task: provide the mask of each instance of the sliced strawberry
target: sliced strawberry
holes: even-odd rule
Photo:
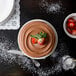
[[[32,42],[33,44],[37,43],[41,45],[43,45],[45,41],[46,36],[47,38],[47,33],[43,32],[39,32],[41,33],[38,33],[34,35],[30,35],[32,38]]]
[[[71,35],[72,33],[72,32],[70,28],[67,28],[67,30]]]
[[[76,35],[76,30],[72,30],[72,34],[75,35]]]
[[[45,38],[40,38],[39,40],[38,38],[38,43],[39,45],[43,45],[45,41]]]
[[[74,22],[74,19],[72,18],[70,18],[69,17],[68,22]]]
[[[37,39],[36,38],[32,38],[32,43],[35,44],[37,43]]]
[[[75,23],[74,22],[70,22],[66,25],[70,28],[74,28],[75,27]]]
[[[75,25],[74,30],[76,30],[76,26]]]

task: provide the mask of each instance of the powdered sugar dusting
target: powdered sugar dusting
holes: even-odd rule
[[[62,71],[62,69],[60,65],[61,64],[56,64],[56,65],[48,69],[49,68],[45,68],[43,71],[43,68],[38,69],[37,74],[38,72],[39,76],[47,76],[53,74],[57,74]]]
[[[54,12],[55,11],[59,11],[61,7],[60,6],[60,5],[56,3],[57,4],[51,4],[48,8],[47,10],[50,11]]]
[[[72,69],[76,68],[75,67],[75,61],[73,61],[73,58],[72,58],[68,55],[64,56],[62,58],[62,63],[63,69],[67,70]]]
[[[23,55],[17,54],[13,54],[7,51],[10,51],[8,50],[14,51],[12,50],[17,51],[18,51],[18,49],[14,49],[15,47],[13,47],[14,44],[8,40],[4,38],[5,40],[1,42],[0,43],[0,63],[6,63],[7,61],[8,64],[12,64],[14,62],[18,64],[20,66],[22,66],[20,67],[24,69],[22,70],[26,70],[26,69],[34,73],[36,73],[40,76],[47,76],[53,74],[51,75],[55,74],[59,74],[57,73],[62,72],[61,59],[65,54],[70,54],[68,52],[67,45],[64,44],[66,43],[60,42],[59,41],[58,48],[57,46],[56,50],[51,56],[44,60],[39,61],[40,65],[40,67],[36,67],[31,59]],[[11,46],[13,48],[13,50],[10,48]]]
[[[13,45],[12,41],[11,41],[7,39],[5,38],[7,37],[3,37],[1,38],[0,39],[0,62],[4,62],[3,63],[7,61],[7,63],[12,63],[13,61],[13,59],[14,61],[16,57],[11,54],[7,53],[8,50],[12,47],[13,47]]]
[[[40,4],[38,5],[40,5],[42,9],[46,10],[47,13],[56,13],[60,12],[62,8],[62,4],[61,1],[57,2],[50,2],[52,1],[49,2],[45,0],[41,0]]]

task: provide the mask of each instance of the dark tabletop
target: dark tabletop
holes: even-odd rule
[[[76,58],[76,39],[69,38],[65,33],[63,29],[63,22],[66,16],[70,14],[71,13],[75,13],[76,11],[76,7],[75,0],[21,0],[20,3],[21,8],[20,9],[21,12],[20,17],[20,27],[26,22],[32,19],[42,19],[46,20],[52,24],[55,28],[58,34],[58,45],[62,43],[66,44],[67,47],[69,51],[69,55],[75,58]],[[10,65],[6,62],[4,63],[0,63],[0,76],[24,76],[36,76],[38,75],[31,72],[28,70],[23,70],[18,64],[14,63],[11,65]],[[13,41],[13,45],[14,43],[13,47],[18,48],[17,40],[17,36],[20,28],[17,30],[0,30],[0,38],[1,42],[2,40],[4,41],[6,39],[10,40],[10,42]],[[59,3],[61,7],[59,10],[49,11],[47,9],[47,5],[44,6],[44,5],[40,2],[45,1],[49,4]],[[64,71],[63,69],[63,71],[57,74],[57,76],[62,76],[69,75],[69,74],[73,76],[76,75],[75,73],[72,73],[74,72],[70,70],[68,71]],[[7,68],[5,67],[8,66]],[[46,4],[45,2],[44,4]],[[11,48],[10,46],[9,48]],[[57,48],[59,48],[58,46]],[[65,51],[65,48],[64,49]]]

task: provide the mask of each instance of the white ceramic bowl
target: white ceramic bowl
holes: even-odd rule
[[[66,29],[66,23],[68,19],[74,16],[76,16],[76,13],[71,13],[73,14],[68,15],[65,19],[63,23],[63,28],[65,32],[68,36],[72,38],[76,38],[76,36],[69,33]]]
[[[4,23],[5,22],[10,18],[14,11],[14,5],[15,7],[14,3],[15,5],[15,0],[0,0],[0,24]]]
[[[55,51],[58,41],[58,37],[57,33],[55,29],[52,25],[53,24],[51,24],[47,21],[40,19],[35,19],[31,20],[25,23],[22,27],[19,32],[20,32],[24,26],[25,26],[29,23],[35,21],[39,21],[44,22],[50,26],[53,30],[55,33],[56,38],[55,45],[51,52],[47,55],[42,57],[32,57],[26,54],[22,51],[22,47],[21,49],[19,45],[19,47],[23,54],[28,57],[32,59],[44,59],[49,56]],[[19,44],[19,33],[18,34],[18,46]]]

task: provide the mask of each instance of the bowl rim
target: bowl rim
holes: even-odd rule
[[[68,15],[65,19],[63,23],[63,28],[66,34],[71,38],[72,38],[76,39],[76,36],[73,35],[69,33],[66,29],[66,22],[70,17],[75,16],[76,16],[76,13],[72,13]]]
[[[34,19],[27,21],[21,28],[18,33],[17,42],[18,42],[18,46],[20,50],[20,52],[21,50],[23,54],[28,57],[32,59],[37,59],[35,60],[44,59],[52,54],[55,50],[57,46],[58,41],[58,37],[57,33],[55,29],[52,25],[52,24],[45,20],[41,19]],[[41,21],[46,23],[54,30],[56,38],[55,45],[51,52],[47,55],[42,57],[32,57],[28,55],[23,52],[19,45],[19,36],[20,32],[23,28],[24,27],[29,23],[35,21]]]
[[[0,26],[1,25],[5,23],[10,19],[12,14],[13,14],[15,6],[15,0],[13,0],[13,4],[9,14],[8,13],[7,17],[6,17],[0,22]]]

